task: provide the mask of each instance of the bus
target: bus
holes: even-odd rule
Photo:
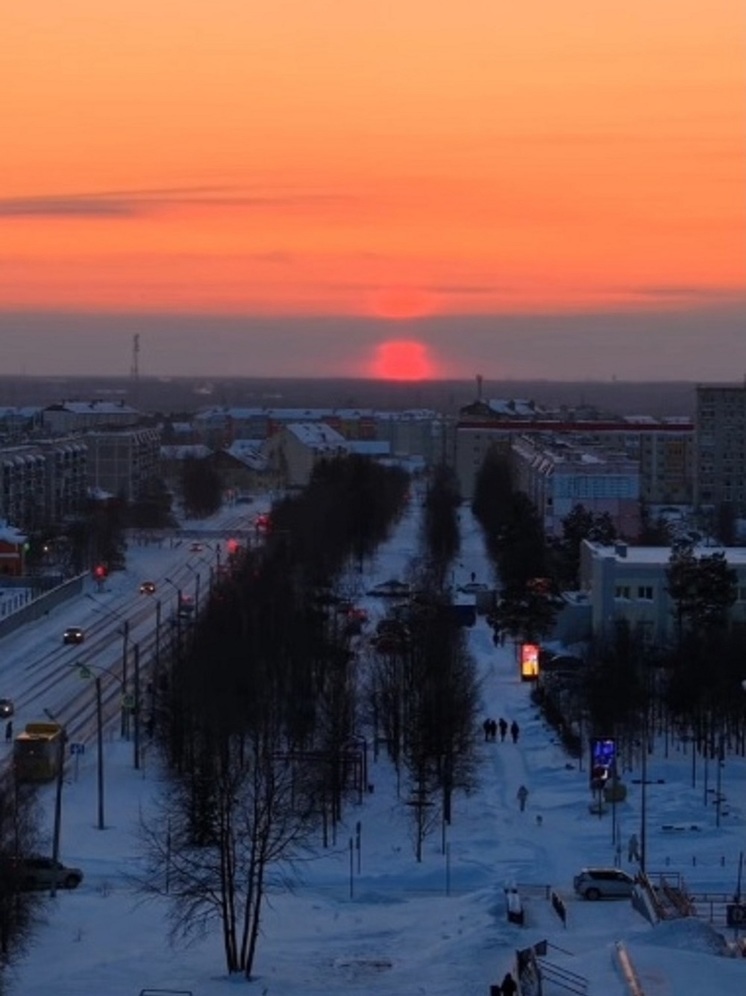
[[[21,782],[38,782],[51,781],[56,777],[63,759],[63,729],[59,724],[51,722],[33,722],[27,724],[24,730],[17,735],[14,742],[13,762],[16,779]]]

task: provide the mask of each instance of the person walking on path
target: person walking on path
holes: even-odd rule
[[[525,811],[525,808],[528,796],[528,791],[525,785],[521,784],[517,791],[516,797],[519,804],[519,808],[521,812]]]
[[[497,723],[494,719],[490,719],[490,725],[489,738],[492,742],[496,742],[497,732]]]
[[[500,737],[501,741],[504,742],[507,733],[508,727],[507,721],[501,717],[498,724],[499,725]]]
[[[633,833],[630,837],[628,843],[628,858],[629,862],[635,861],[640,862],[640,857],[639,842],[636,834]]]
[[[517,743],[519,736],[520,728],[515,720],[511,723],[510,730],[513,743]]]
[[[491,720],[489,718],[485,718],[483,725],[485,743],[490,739],[491,724]]]
[[[13,735],[13,724],[12,720],[9,720],[6,725],[5,732],[5,736],[6,742],[11,742]]]
[[[517,983],[513,978],[511,973],[507,972],[501,984],[500,989],[502,996],[516,996],[517,990]]]

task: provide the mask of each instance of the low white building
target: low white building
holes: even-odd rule
[[[584,540],[581,545],[580,582],[580,598],[587,599],[591,607],[591,631],[593,636],[602,637],[611,635],[617,622],[626,621],[643,640],[658,645],[669,643],[675,635],[675,621],[674,604],[667,591],[667,572],[671,556],[671,547],[649,547],[629,546],[623,543],[607,546]],[[703,547],[694,550],[696,557],[724,553],[729,567],[737,572],[738,599],[731,609],[731,621],[736,624],[746,624],[746,548],[725,548]]]

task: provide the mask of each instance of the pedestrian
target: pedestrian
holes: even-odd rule
[[[511,973],[507,972],[503,979],[500,989],[502,996],[516,996],[517,991],[517,983],[513,978]]]
[[[519,805],[520,811],[524,812],[529,792],[523,783],[518,789],[516,795]]]
[[[492,742],[496,742],[497,730],[497,723],[494,719],[490,719],[490,739]]]
[[[485,718],[483,725],[485,743],[489,740],[490,736],[491,725],[491,721],[489,718]]]
[[[639,842],[636,834],[633,833],[630,837],[628,843],[628,858],[629,862],[636,861],[640,862],[640,857]]]
[[[508,727],[507,721],[501,717],[498,724],[499,725],[500,737],[501,741],[504,741],[507,733]]]
[[[5,736],[6,742],[11,742],[13,735],[13,724],[11,719],[6,724],[5,732]]]
[[[517,743],[519,736],[519,727],[515,719],[511,724],[510,731],[513,743]]]

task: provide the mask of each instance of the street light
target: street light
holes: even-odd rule
[[[102,603],[92,595],[86,592],[86,597],[99,606],[101,610],[110,614],[115,618],[123,623],[121,634],[123,638],[122,667],[122,676],[121,680],[123,697],[126,693],[128,680],[128,657],[129,635],[129,620],[116,610],[109,606]],[[128,737],[129,733],[127,712],[122,709],[121,737]]]
[[[177,601],[176,624],[178,651],[180,655],[181,650],[181,616],[180,612],[182,601],[182,588],[169,578],[164,576],[163,580],[171,586],[177,593]]]
[[[198,615],[199,611],[200,581],[201,577],[199,571],[190,564],[186,562],[185,566],[195,575],[195,614]]]
[[[67,741],[67,732],[65,727],[50,710],[44,709],[45,715],[60,727],[61,735],[59,743],[58,771],[57,769],[54,815],[52,859],[53,864],[50,891],[51,898],[56,897],[61,829],[62,805],[62,794],[64,779],[65,746]]]
[[[94,676],[96,704],[97,750],[97,825],[100,830],[105,829],[104,805],[104,765],[103,730],[102,677],[100,673]],[[136,770],[140,768],[139,747],[139,720],[137,711],[139,707],[139,647],[135,644],[134,651],[135,660],[134,745],[133,765]],[[69,665],[75,667],[82,678],[91,678],[93,670],[106,674],[119,685],[122,698],[122,710],[127,708],[121,679],[109,669],[103,666],[86,663],[78,663]]]

